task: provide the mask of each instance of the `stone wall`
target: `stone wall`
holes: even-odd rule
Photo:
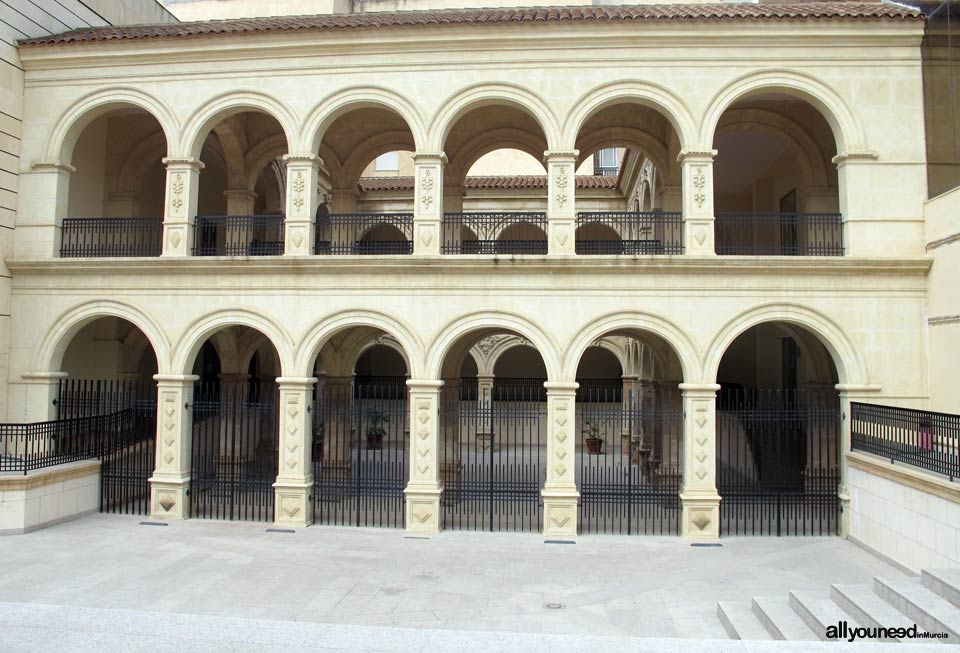
[[[93,460],[66,464],[34,471],[28,475],[0,476],[0,534],[20,534],[47,527],[96,511],[100,504],[100,461]]]

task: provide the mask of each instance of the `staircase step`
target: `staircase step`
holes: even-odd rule
[[[878,595],[915,622],[921,628],[929,632],[946,632],[949,636],[949,641],[960,641],[960,608],[934,593],[922,585],[919,580],[914,578],[901,579],[874,577],[874,590]]]
[[[816,641],[820,638],[809,628],[792,608],[787,598],[764,598],[754,597],[751,606],[753,614],[758,618],[772,638],[776,640],[801,641]]]
[[[746,602],[719,602],[717,616],[731,639],[748,640],[770,640],[773,638],[751,609],[751,604]]]
[[[960,569],[941,569],[929,570],[923,569],[921,572],[921,584],[925,587],[954,605],[960,608]]]
[[[914,625],[914,621],[898,610],[875,593],[872,585],[842,585],[836,584],[831,586],[831,598],[841,608],[863,626],[867,627],[908,628]]]
[[[836,641],[827,637],[827,629],[831,626],[837,626],[842,622],[847,622],[848,628],[855,628],[861,625],[855,618],[840,607],[828,597],[813,592],[789,591],[789,605],[818,638],[825,641]]]

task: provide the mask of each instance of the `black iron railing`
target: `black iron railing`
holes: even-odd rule
[[[621,379],[588,379],[578,378],[577,382],[579,386],[576,392],[576,402],[618,403],[623,400],[623,383]]]
[[[279,215],[244,215],[240,216],[200,216],[196,217],[194,255],[201,256],[258,256],[281,255],[284,251],[284,217]]]
[[[522,254],[541,255],[547,254],[547,220],[545,212],[472,212],[468,213],[445,213],[443,219],[443,237],[440,251],[444,254],[516,255]]]
[[[884,457],[893,462],[899,462],[947,476],[952,480],[960,479],[960,415],[941,413],[882,405],[851,402],[851,446],[854,451],[862,451]]]
[[[349,214],[333,214],[317,218],[314,253],[320,255],[408,255],[413,253],[413,213],[353,213]]]
[[[682,254],[684,250],[683,245],[683,224],[681,214],[677,212],[631,212],[582,212],[577,215],[576,253],[587,255],[627,255]]]
[[[843,256],[842,214],[834,213],[717,213],[715,225],[715,238],[716,254],[723,255],[792,256]]]
[[[60,257],[151,257],[160,255],[162,246],[163,219],[156,217],[124,217],[120,218],[65,218],[62,223]]]
[[[119,434],[135,425],[135,413],[131,408],[102,415],[24,424],[0,424],[0,472],[21,472],[26,475],[28,471],[61,464],[100,457],[109,451]]]

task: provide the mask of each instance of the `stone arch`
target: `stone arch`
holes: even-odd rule
[[[538,161],[543,161],[543,151],[538,149],[536,144],[528,132],[510,127],[504,127],[495,129],[473,137],[462,145],[455,161],[451,161],[444,173],[444,180],[446,185],[452,185],[448,182],[462,184],[473,164],[488,153],[503,149],[513,149],[526,153]]]
[[[651,161],[659,169],[665,172],[669,170],[668,162],[669,158],[668,148],[647,132],[639,129],[628,127],[605,127],[591,132],[592,137],[585,146],[581,146],[576,165],[579,167],[587,157],[606,147],[626,147],[634,150]]]
[[[354,368],[362,355],[369,350],[377,346],[382,346],[392,350],[399,354],[403,359],[409,374],[410,366],[410,357],[401,344],[391,336],[382,338],[379,342],[376,340],[371,340],[362,345],[352,356]]]
[[[144,310],[132,304],[113,300],[94,300],[75,305],[62,313],[56,320],[36,349],[32,359],[32,372],[58,372],[61,365],[64,353],[75,335],[85,326],[99,318],[112,317],[122,319],[134,325],[143,333],[153,348],[157,359],[158,369],[163,370],[167,364],[171,351],[169,341],[161,325]]]
[[[563,362],[563,381],[575,381],[578,364],[585,350],[599,338],[616,331],[625,330],[645,331],[660,338],[670,346],[680,362],[684,382],[695,383],[701,378],[702,361],[700,351],[693,338],[673,323],[663,318],[642,312],[617,312],[599,318],[582,327],[566,346]]]
[[[747,74],[730,82],[714,95],[710,102],[701,122],[700,143],[706,150],[711,148],[720,118],[735,102],[757,92],[780,92],[803,100],[818,110],[830,126],[835,138],[838,153],[867,150],[864,131],[858,116],[840,94],[822,81],[801,72],[784,69],[768,69]]]
[[[633,102],[646,106],[663,115],[670,123],[677,134],[681,149],[690,149],[696,138],[696,123],[691,112],[683,100],[664,87],[648,82],[633,80],[622,80],[608,83],[590,90],[579,99],[568,114],[563,125],[561,142],[573,147],[582,128],[590,117],[600,110],[615,104]]]
[[[161,158],[166,153],[167,145],[160,134],[156,134],[143,140],[128,152],[121,167],[117,182],[117,190],[138,190],[142,180],[150,166],[158,161],[158,153]]]
[[[279,359],[281,374],[287,374],[292,367],[293,340],[282,326],[266,315],[254,309],[242,307],[232,307],[219,310],[196,319],[185,329],[173,349],[171,365],[174,374],[189,374],[199,350],[207,339],[221,329],[233,326],[245,326],[260,332],[272,343]]]
[[[736,315],[725,323],[714,337],[706,351],[703,379],[706,383],[715,383],[721,360],[733,342],[750,328],[763,323],[780,322],[804,328],[816,337],[830,353],[840,384],[866,385],[869,379],[864,356],[839,325],[825,315],[811,308],[799,304],[783,303],[761,304]]]
[[[259,176],[265,167],[273,160],[287,152],[283,136],[278,134],[260,141],[247,152],[244,158],[244,169],[246,177],[241,187],[250,191],[254,190]]]
[[[73,148],[82,131],[97,118],[115,109],[133,106],[145,111],[155,118],[162,129],[169,152],[176,142],[179,131],[179,123],[173,110],[163,101],[138,89],[123,87],[100,89],[83,97],[68,108],[56,123],[45,148],[44,161],[68,164],[72,158]]]
[[[203,144],[210,132],[217,123],[230,116],[247,111],[264,113],[274,118],[280,125],[285,136],[289,151],[293,151],[292,145],[296,143],[297,126],[298,122],[294,113],[287,105],[272,97],[255,90],[239,90],[220,95],[209,100],[198,108],[185,123],[178,150],[195,159],[199,159]]]
[[[416,144],[409,141],[405,133],[394,130],[373,136],[362,141],[342,164],[339,174],[340,185],[344,187],[357,182],[361,176],[365,168],[380,155],[395,151],[410,151]]]
[[[339,90],[327,96],[311,111],[304,124],[301,140],[297,141],[299,152],[317,152],[328,128],[340,116],[352,110],[364,108],[377,108],[389,111],[403,119],[413,135],[415,147],[418,151],[426,141],[425,123],[418,108],[402,95],[394,91],[379,86],[354,86]]]
[[[534,92],[517,85],[502,83],[479,83],[459,90],[448,97],[436,112],[431,122],[427,143],[430,151],[438,152],[443,151],[449,132],[461,117],[471,110],[491,105],[512,106],[529,115],[539,126],[546,140],[548,149],[556,149],[560,141],[559,124],[549,104]]]
[[[425,370],[429,378],[436,379],[441,378],[443,364],[447,355],[460,338],[472,332],[491,329],[515,333],[523,337],[540,353],[547,371],[548,381],[558,381],[561,377],[561,369],[558,345],[548,333],[538,325],[523,317],[512,313],[497,311],[481,311],[462,316],[449,323],[431,339],[433,346],[427,354]]]

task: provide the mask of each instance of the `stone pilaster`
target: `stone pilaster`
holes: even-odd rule
[[[413,249],[415,255],[438,255],[441,250],[441,227],[444,207],[443,186],[443,169],[447,161],[445,153],[434,153],[418,152],[413,155],[415,183],[414,204],[414,242]]]
[[[18,179],[19,187],[17,217],[14,252],[17,258],[41,257],[58,257],[60,249],[62,220],[66,215],[68,204],[70,177],[75,170],[72,166],[58,162],[40,162],[32,165],[30,171],[22,173]]]
[[[868,256],[874,255],[887,256],[891,254],[889,242],[885,239],[876,239],[877,226],[875,221],[877,213],[876,200],[874,189],[876,183],[874,165],[878,157],[877,152],[854,150],[842,152],[833,158],[832,162],[837,166],[839,192],[839,209],[842,216],[842,236],[845,255]]]
[[[409,482],[404,492],[406,499],[406,532],[430,534],[440,532],[440,502],[442,487],[439,477],[439,405],[442,381],[409,379],[406,383],[409,391],[411,445]]]
[[[226,200],[226,215],[235,215],[239,216],[248,215],[253,215],[255,211],[255,203],[259,196],[256,192],[245,189],[229,189],[222,192]]]
[[[849,537],[850,523],[850,509],[851,499],[848,487],[848,472],[847,453],[851,451],[852,438],[851,409],[851,402],[861,402],[866,403],[874,400],[881,387],[877,385],[836,384],[835,388],[839,393],[841,417],[838,448],[839,454],[840,482],[838,493],[840,505],[839,533],[842,538]]]
[[[55,420],[58,414],[57,403],[59,399],[59,385],[61,380],[67,378],[68,374],[64,372],[40,372],[21,375],[24,388],[24,398],[22,404],[22,411],[15,414],[13,407],[9,409],[9,417],[11,421],[29,423]]]
[[[717,150],[692,151],[684,150],[677,156],[682,168],[682,214],[684,225],[684,250],[686,254],[701,255],[715,255],[714,223],[715,221],[713,187],[713,163]]]
[[[312,417],[313,389],[317,379],[312,377],[306,378],[279,377],[276,381],[279,387],[280,410],[279,419],[279,464],[278,475],[273,486],[275,491],[275,523],[279,526],[305,527],[313,522],[314,515],[312,457]]]
[[[162,256],[187,256],[192,254],[194,242],[194,226],[198,202],[199,175],[204,166],[200,160],[189,158],[164,158],[163,161],[167,169],[167,175]]]
[[[682,505],[681,534],[688,539],[699,540],[716,540],[719,536],[719,505],[721,500],[716,487],[716,392],[721,387],[716,384],[697,384],[683,383],[678,386],[682,392],[684,421],[683,438],[683,483],[680,496]]]
[[[575,170],[578,153],[577,149],[569,151],[548,151],[543,155],[547,170],[548,187],[547,210],[548,232],[548,254],[575,254],[576,215]]]
[[[543,536],[548,537],[576,537],[578,526],[577,522],[579,494],[576,484],[576,437],[575,396],[579,384],[548,382],[544,384],[547,391],[547,439],[546,482],[542,492],[544,509]]]
[[[158,519],[175,520],[189,518],[189,501],[187,495],[190,483],[193,426],[192,421],[193,387],[199,377],[195,375],[168,375],[158,374],[153,377],[158,383],[158,396],[156,465],[153,475],[149,480],[151,487],[151,516]]]
[[[323,160],[313,155],[284,155],[287,170],[286,181],[285,244],[284,255],[312,255],[314,246],[316,225],[316,216],[319,205],[320,196],[318,192],[319,172]]]

